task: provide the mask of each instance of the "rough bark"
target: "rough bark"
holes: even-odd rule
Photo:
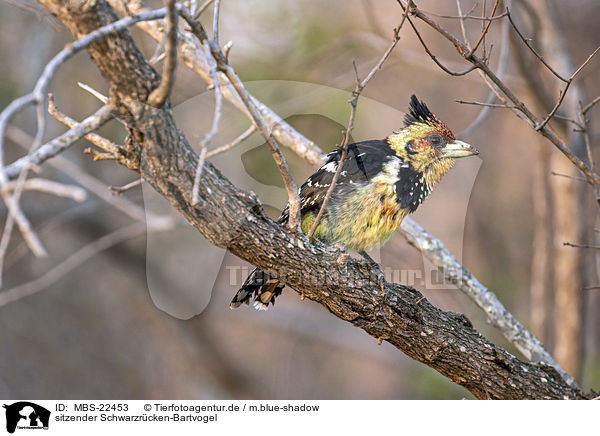
[[[323,305],[334,315],[355,325],[375,337],[389,342],[412,358],[426,364],[470,391],[478,398],[508,399],[527,398],[588,398],[592,395],[568,385],[552,367],[544,364],[523,362],[488,341],[476,331],[464,315],[443,311],[433,306],[414,289],[396,284],[386,284],[386,296],[382,296],[377,280],[364,262],[349,258],[346,262],[338,263],[341,253],[333,248],[309,243],[302,234],[296,234],[268,219],[254,194],[238,190],[210,163],[206,161],[200,184],[199,203],[192,207],[192,189],[198,157],[176,125],[170,108],[156,109],[146,105],[145,100],[158,81],[158,77],[137,49],[129,33],[122,32],[90,47],[89,54],[111,86],[111,96],[117,113],[130,129],[128,166],[135,170],[176,208],[213,244],[225,248],[268,273],[279,277],[301,294]],[[88,2],[79,1],[39,0],[77,36],[115,19],[114,11],[104,1]]]

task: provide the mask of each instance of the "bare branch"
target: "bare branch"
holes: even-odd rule
[[[6,167],[5,172],[7,179],[14,179],[27,167],[33,165],[38,165],[60,153],[71,146],[75,142],[112,119],[112,114],[109,106],[104,106],[95,113],[76,125],[65,133],[41,146],[34,152],[23,157]]]
[[[472,48],[468,56],[469,56],[473,55],[481,43],[484,39],[490,27],[492,21],[490,19],[485,26],[485,27],[478,40],[474,47]],[[491,17],[494,17],[497,7],[499,3],[499,0],[495,0],[495,1],[491,15]]]
[[[570,176],[570,175],[558,173],[554,171],[550,171],[553,176],[556,176],[570,179],[584,182],[594,186],[588,179],[581,177]]]
[[[77,85],[91,94],[105,104],[107,104],[109,99],[105,96],[96,90],[92,88],[88,85],[81,82],[77,82]]]
[[[443,36],[454,45],[459,53],[476,68],[482,70],[485,74],[498,88],[507,98],[501,98],[501,101],[508,99],[515,107],[513,110],[519,117],[527,122],[530,126],[534,128],[539,125],[540,121],[531,111],[506,85],[489,67],[484,60],[478,57],[474,54],[469,55],[470,51],[467,46],[417,8],[412,0],[408,0],[407,6],[401,0],[397,0],[400,5],[403,9],[408,9],[415,16],[426,23]],[[596,185],[600,186],[600,176],[590,169],[583,161],[573,154],[567,145],[551,130],[546,126],[542,126],[538,131],[549,140],[587,177]]]
[[[194,19],[198,19],[203,12],[212,4],[214,0],[206,0],[204,4],[200,6],[198,10],[194,13]]]
[[[444,66],[430,50],[416,27],[410,17],[408,17],[408,20],[415,33],[424,49],[431,59],[445,72],[450,75],[455,76],[462,76],[467,74],[477,68],[472,66],[461,72],[455,72],[451,70]]]
[[[256,130],[256,126],[253,124],[245,131],[231,142],[216,149],[206,153],[206,158],[210,158],[217,155],[225,152],[233,148],[245,140],[253,134]]]
[[[210,57],[211,69],[211,76],[214,84],[215,96],[215,104],[214,115],[211,129],[207,134],[201,144],[201,152],[195,179],[192,200],[193,205],[198,202],[198,192],[199,183],[206,154],[211,141],[218,132],[222,111],[222,102],[223,98],[220,86],[216,63],[211,55]],[[210,48],[208,40],[204,44],[206,53],[210,53]],[[215,4],[215,15],[218,16],[218,8],[219,4],[218,0]]]
[[[154,220],[156,216],[146,212],[144,208],[122,197],[117,197],[110,193],[105,183],[99,180],[83,170],[76,164],[65,158],[60,155],[58,155],[48,161],[48,164],[63,172],[66,175],[91,192],[128,216],[136,220],[145,220],[147,214]],[[9,126],[7,132],[7,136],[14,142],[23,148],[27,149],[32,140],[31,136],[15,126]]]
[[[218,39],[219,31],[219,26],[220,4],[220,0],[215,0],[214,3],[213,24],[213,39],[212,39],[215,45],[219,46],[219,37]]]
[[[576,384],[570,375],[566,373],[548,352],[544,348],[543,344],[525,328],[522,324],[517,321],[492,292],[482,285],[444,246],[440,241],[430,235],[411,218],[406,217],[401,224],[403,235],[407,241],[421,251],[427,253],[427,257],[444,275],[451,282],[458,286],[461,291],[469,296],[484,312],[489,320],[510,342],[514,344],[525,357],[532,361],[542,361],[555,368],[570,385]]]
[[[584,244],[575,244],[568,242],[563,242],[563,246],[567,246],[577,248],[596,249],[600,249],[600,246]]]
[[[255,104],[266,123],[270,128],[273,135],[280,143],[291,149],[301,157],[313,165],[321,165],[323,161],[323,151],[313,142],[298,132],[278,115],[257,99],[250,95],[251,101]],[[180,58],[191,70],[196,72],[205,81],[214,86],[210,72],[209,55],[205,54],[194,35],[188,32],[184,31],[180,33],[178,54]],[[248,109],[227,77],[221,76],[221,89],[223,96],[237,108],[248,115]],[[140,14],[149,11],[140,0],[107,0],[111,5],[121,13],[126,15],[132,13]],[[163,34],[160,22],[140,22],[138,26],[159,42]]]
[[[82,202],[86,200],[87,194],[85,190],[77,186],[65,184],[42,178],[31,178],[24,181],[22,185],[22,191],[36,191],[48,193],[60,197],[70,198],[78,202]],[[18,181],[14,180],[9,182],[4,186],[9,191],[14,189],[19,185]]]
[[[153,227],[142,222],[137,222],[128,226],[119,229],[99,238],[76,251],[63,261],[38,278],[0,293],[0,308],[6,305],[44,290],[87,261],[102,252],[120,243],[143,235],[147,231],[152,231],[165,230],[170,228],[161,226],[157,227]]]
[[[496,104],[484,102],[468,101],[459,100],[455,100],[457,103],[470,105],[474,105],[487,107],[494,108],[503,108],[514,109],[515,107],[516,106],[504,104]]]
[[[177,14],[175,4],[175,0],[165,0],[167,11],[165,22],[166,26],[166,39],[165,46],[166,58],[163,67],[162,77],[159,87],[153,90],[148,99],[148,104],[157,108],[162,107],[170,95],[173,85],[177,62]]]
[[[567,79],[566,84],[564,88],[560,93],[559,99],[549,114],[545,118],[545,119],[536,126],[534,130],[539,131],[545,127],[545,126],[555,114],[558,109],[562,103],[572,82],[577,75],[587,64],[596,54],[600,50],[600,46],[595,49],[593,53],[589,55],[585,62],[578,67],[576,71],[572,73],[570,77]]]
[[[141,185],[143,181],[143,178],[139,178],[125,185],[121,186],[109,186],[109,189],[115,194],[121,195],[122,194],[128,190]]]
[[[551,67],[544,59],[535,49],[531,44],[529,39],[524,36],[517,27],[512,19],[511,15],[507,8],[507,15],[510,23],[513,28],[522,41],[536,57],[547,69],[559,79],[564,82],[567,82],[567,79],[564,78]]]
[[[359,96],[368,83],[380,69],[391,53],[396,46],[400,38],[399,33],[407,17],[407,12],[405,12],[399,25],[394,31],[394,37],[392,43],[379,60],[366,76],[364,80],[361,81],[358,75],[355,61],[353,65],[356,77],[356,84],[350,100],[351,110],[350,116],[347,128],[341,145],[342,153],[337,164],[337,168],[317,215],[310,228],[307,234],[307,238],[312,238],[317,228],[327,206],[338,180],[343,167],[344,162],[347,156],[347,148],[349,141],[351,132],[354,126],[355,114]]]
[[[599,96],[595,98],[592,101],[584,107],[582,108],[581,113],[585,115],[587,112],[599,102],[600,102],[600,96]]]
[[[85,122],[80,123],[69,117],[60,111],[56,106],[54,100],[53,95],[49,93],[48,98],[49,103],[48,108],[48,112],[58,121],[73,129],[79,126]],[[85,138],[105,151],[113,154],[118,153],[119,149],[118,145],[96,133],[87,133]],[[93,115],[96,119],[95,123],[90,127],[94,130],[102,126],[99,124],[95,127],[96,123],[101,123],[103,117],[98,115],[100,110]],[[64,151],[62,150],[58,152]]]
[[[259,131],[265,139],[282,176],[288,196],[289,208],[290,212],[288,226],[296,232],[300,231],[300,201],[298,193],[298,189],[291,175],[285,159],[279,148],[277,143],[259,110],[232,67],[228,63],[222,51],[214,42],[209,40],[208,36],[201,23],[193,19],[187,10],[181,8],[180,10],[183,18],[187,21],[196,37],[203,43],[208,42],[210,49],[210,53],[214,59],[219,70],[224,72],[227,77],[234,87],[238,95],[244,103],[253,120]]]
[[[496,74],[503,81],[508,65],[510,51],[509,30],[509,25],[505,20],[503,23],[501,39],[501,45],[499,57]],[[482,109],[471,123],[457,135],[460,137],[468,136],[480,126],[491,112],[491,108],[485,106]],[[488,85],[493,87],[488,96],[487,103],[491,104],[495,103],[496,99],[497,88],[492,85],[484,77],[484,82]],[[461,20],[461,28],[466,45],[469,47],[469,43],[467,39],[464,21]],[[457,6],[460,14],[462,14],[460,7],[460,0],[457,0]],[[477,71],[482,74],[481,70]]]
[[[37,131],[29,153],[37,153],[43,137],[45,124],[44,103],[48,86],[58,68],[75,54],[96,41],[111,33],[121,30],[142,20],[155,19],[165,15],[164,9],[133,17],[128,17],[95,30],[78,40],[68,45],[51,60],[45,67],[32,92],[14,101],[0,113],[0,188],[3,199],[9,211],[4,231],[0,245],[0,260],[8,246],[14,220],[34,254],[38,256],[46,256],[46,251],[41,242],[32,230],[28,221],[18,204],[21,189],[17,188],[10,196],[4,188],[8,180],[4,163],[4,137],[11,118],[20,110],[30,104],[36,104],[37,122]],[[25,181],[28,165],[27,157],[20,159],[26,164],[18,170],[20,183]]]

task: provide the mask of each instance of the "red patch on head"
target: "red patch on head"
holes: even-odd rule
[[[444,122],[439,119],[436,115],[433,115],[436,121],[436,127],[437,127],[441,134],[445,136],[451,141],[455,140],[455,137],[452,132]]]

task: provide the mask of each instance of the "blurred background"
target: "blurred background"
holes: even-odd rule
[[[378,347],[376,340],[288,288],[272,310],[259,312],[245,306],[231,312],[228,303],[252,266],[207,243],[144,184],[116,196],[107,188],[134,182],[136,174],[111,161],[94,162],[83,150],[91,145],[83,139],[61,156],[42,165],[37,176],[84,187],[88,195],[82,203],[29,190],[23,193],[22,205],[49,252],[48,258],[35,258],[15,231],[5,260],[2,292],[26,285],[39,292],[0,307],[0,396],[4,398],[127,399],[472,399],[472,394],[385,343]],[[494,291],[511,313],[537,336],[584,388],[600,387],[600,292],[595,249],[567,247],[562,243],[597,245],[597,206],[593,190],[554,147],[506,108],[492,108],[476,126],[472,124],[483,108],[455,101],[487,101],[490,92],[476,71],[460,78],[448,75],[432,62],[406,23],[397,48],[364,91],[358,105],[353,140],[382,138],[401,126],[411,93],[415,93],[462,139],[478,147],[480,157],[458,162],[413,218],[442,241],[485,286]],[[222,1],[220,42],[234,41],[229,59],[252,94],[327,152],[340,143],[349,114],[348,100],[355,81],[352,59],[363,77],[383,54],[403,14],[396,1],[339,0],[323,1]],[[33,1],[0,0],[0,78],[0,108],[31,90],[46,63],[72,38],[63,26]],[[577,68],[600,43],[597,27],[600,5],[597,1],[552,2],[515,0],[509,5],[519,27],[551,64],[568,77]],[[416,287],[437,307],[464,313],[487,338],[523,358],[500,333],[488,325],[482,312],[458,290],[444,283],[416,250],[397,233],[387,245],[373,253],[393,279]],[[559,96],[559,81],[535,59],[504,20],[494,21],[485,42],[492,67],[525,103],[543,117]],[[273,218],[278,216],[287,199],[279,175],[264,141],[255,133],[232,151],[210,159],[236,186],[256,192]],[[198,145],[211,126],[215,94],[200,77],[180,63],[172,99],[177,120],[191,143]],[[79,121],[101,107],[99,101],[76,85],[79,80],[106,94],[107,86],[85,52],[63,65],[50,86],[60,110]],[[3,159],[8,164],[24,154],[22,146],[36,127],[33,109],[15,117]],[[151,214],[173,215],[175,224],[170,230],[146,233],[144,229],[113,235],[136,222],[123,209],[137,211],[141,207]],[[458,72],[467,67],[451,45],[417,21],[423,39],[444,65]],[[248,128],[250,121],[226,101],[220,130],[211,147],[226,144]],[[599,59],[594,59],[582,70],[571,91],[585,104],[600,94]],[[416,4],[458,37],[462,33],[457,16],[456,3],[421,0]],[[298,185],[315,170],[287,149],[283,150]],[[559,119],[551,125],[585,158],[581,135]],[[597,156],[599,106],[590,112],[589,138],[593,155]],[[138,29],[131,30],[139,47],[151,59],[157,43]],[[99,133],[121,144],[126,131],[113,120]],[[473,45],[481,33],[482,20],[465,20],[467,36]],[[481,17],[483,2],[463,1],[463,11]],[[48,117],[47,141],[67,128]],[[563,107],[565,116],[577,101],[567,98]],[[210,29],[212,6],[201,17]],[[4,223],[7,208],[0,206]],[[486,2],[488,15],[494,2]]]

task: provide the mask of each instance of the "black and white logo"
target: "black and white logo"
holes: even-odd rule
[[[50,411],[43,407],[31,402],[22,401],[7,405],[2,405],[6,410],[6,428],[9,433],[14,433],[16,429],[48,429],[50,415]]]

